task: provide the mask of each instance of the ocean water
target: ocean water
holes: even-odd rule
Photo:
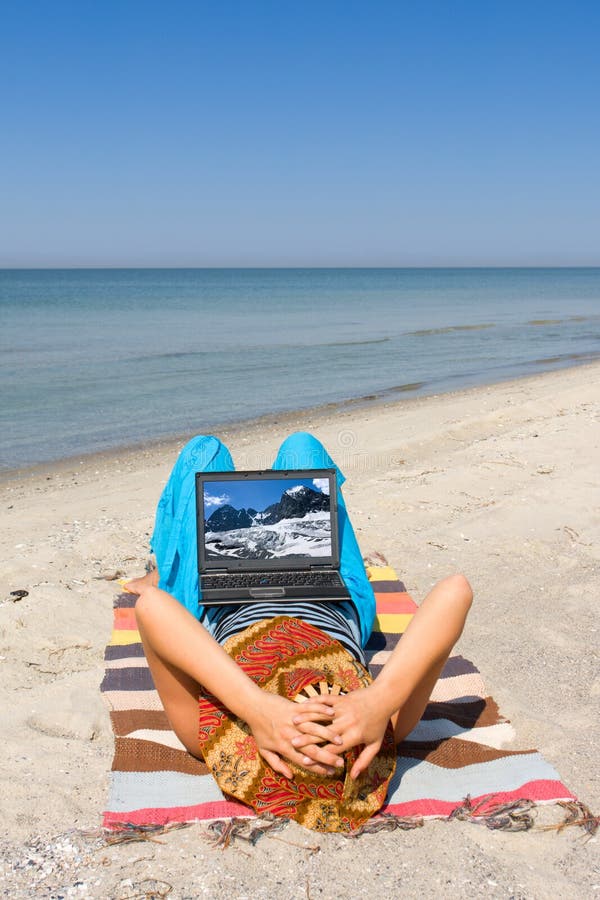
[[[173,435],[206,431],[222,424],[263,414],[374,394],[392,398],[444,391],[572,365],[600,357],[600,269],[234,269],[0,270],[0,466],[3,470]]]

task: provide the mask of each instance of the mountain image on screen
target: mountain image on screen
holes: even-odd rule
[[[331,553],[330,496],[303,485],[296,485],[283,491],[279,500],[259,511],[251,507],[238,509],[229,504],[225,504],[216,509],[205,521],[205,543],[207,559],[232,558],[256,560],[289,557],[328,557]]]

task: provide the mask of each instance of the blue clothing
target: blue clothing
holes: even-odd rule
[[[182,449],[159,501],[151,543],[151,547],[156,557],[160,578],[159,587],[173,595],[198,619],[205,619],[205,611],[201,604],[198,575],[195,492],[195,473],[199,471],[234,471],[234,464],[228,449],[218,438],[211,436],[199,436],[194,438]],[[336,467],[337,472],[340,551],[340,570],[358,614],[363,647],[370,636],[375,616],[375,598],[366,574],[362,557],[345,505],[340,488],[346,479],[320,442],[313,436],[304,432],[298,432],[289,436],[282,444],[273,464],[273,469],[287,470]],[[206,618],[210,624],[212,607],[206,610]]]

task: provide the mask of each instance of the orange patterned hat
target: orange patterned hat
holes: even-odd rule
[[[349,773],[362,748],[354,748],[344,754],[344,767],[332,776],[320,776],[309,770],[290,764],[294,774],[293,781],[274,771],[259,754],[255,740],[246,723],[235,716],[213,696],[203,692],[200,697],[200,742],[203,757],[223,792],[251,807],[259,814],[269,813],[294,819],[306,827],[317,831],[346,832],[355,830],[382,807],[396,763],[396,751],[391,723],[387,727],[381,749],[369,766],[356,780],[350,778]],[[365,687],[373,681],[368,672],[341,644],[314,626],[298,619],[280,616],[251,626],[225,643],[227,652],[261,688],[299,702],[307,698],[332,693],[344,693]]]

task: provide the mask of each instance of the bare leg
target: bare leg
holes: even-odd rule
[[[461,634],[474,597],[468,581],[461,574],[447,578],[436,584],[421,605],[379,677],[384,677],[387,669],[399,686],[399,710],[392,717],[396,740],[401,742],[412,730],[421,718],[435,685],[452,650]]]
[[[192,755],[200,755],[198,731],[199,725],[198,699],[201,685],[210,693],[219,698],[232,713],[247,722],[256,740],[259,751],[271,767],[290,778],[294,776],[285,759],[300,766],[310,765],[313,771],[323,774],[343,762],[336,750],[327,750],[315,744],[315,739],[336,742],[336,732],[326,724],[318,723],[331,721],[332,708],[317,699],[311,703],[314,720],[310,728],[312,747],[303,753],[297,752],[291,739],[301,734],[291,722],[299,706],[289,700],[262,690],[224,650],[193,615],[171,595],[155,586],[156,577],[152,574],[128,583],[128,589],[140,595],[136,604],[136,617],[144,648],[156,687],[173,730]]]
[[[130,583],[131,589],[137,591],[143,591],[136,604],[135,613],[144,650],[153,679],[173,731],[191,754],[200,757],[200,750],[198,736],[198,700],[201,687],[195,679],[158,655],[153,647],[152,636],[156,629],[163,629],[168,626],[169,610],[170,604],[161,602],[163,598],[155,591],[147,591],[147,587],[155,587],[159,581],[155,570],[147,576]]]
[[[139,594],[135,609],[136,618],[145,653],[156,687],[173,730],[191,754],[198,756],[200,752],[198,733],[199,721],[198,700],[202,684],[216,696],[219,687],[233,677],[241,694],[247,685],[257,690],[242,671],[193,615],[171,595],[157,587],[159,574],[156,570],[127,584],[127,590]]]

